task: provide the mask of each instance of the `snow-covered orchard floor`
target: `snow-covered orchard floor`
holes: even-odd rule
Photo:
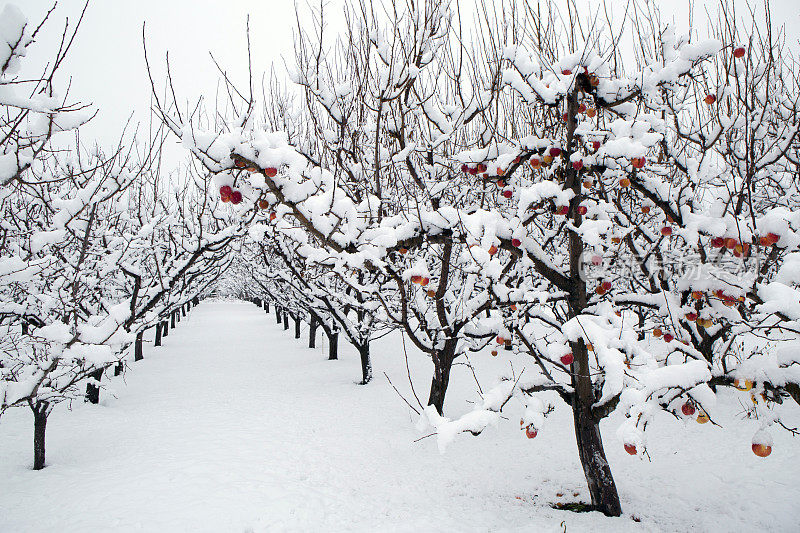
[[[420,436],[413,417],[383,376],[385,371],[405,395],[409,390],[401,338],[393,334],[374,343],[375,380],[365,387],[354,384],[361,372],[355,352],[342,344],[340,361],[327,361],[321,349],[307,349],[306,330],[300,342],[254,305],[240,302],[203,302],[157,349],[147,344],[144,357],[124,377],[110,380],[100,405],[74,405],[71,413],[61,405],[48,419],[48,468],[31,471],[32,414],[26,409],[11,410],[0,422],[0,531],[537,531],[800,531],[800,441],[776,430],[772,456],[762,460],[749,449],[753,428],[746,424],[725,424],[740,413],[746,393],[724,395],[717,417],[725,429],[679,421],[664,414],[648,432],[651,462],[628,456],[614,434],[620,420],[612,418],[603,422],[605,445],[623,501],[624,518],[610,519],[596,513],[577,514],[550,508],[554,502],[589,499],[578,460],[569,409],[560,403],[536,439],[528,441],[518,429],[516,413],[478,438],[462,436],[440,455],[434,437],[414,443]],[[456,366],[445,407],[452,416],[470,408],[465,399],[476,399],[475,383],[467,368]],[[432,365],[408,345],[412,374],[419,395],[424,398]],[[497,375],[509,359],[486,354],[472,355],[479,377]]]

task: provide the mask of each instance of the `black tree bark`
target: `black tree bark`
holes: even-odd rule
[[[49,406],[47,402],[42,402],[38,401],[34,404],[30,404],[34,417],[34,461],[33,470],[42,470],[45,466],[45,458],[46,454],[45,447],[46,425],[49,412]]]
[[[280,307],[276,305],[275,307],[276,323],[279,324],[281,323],[281,309]]]
[[[139,361],[143,359],[143,333],[141,330],[136,336],[134,346],[135,344],[134,355],[134,361]]]
[[[361,384],[367,384],[372,378],[372,369],[370,357],[370,346],[368,342],[364,345],[358,347],[361,362],[362,372],[362,380]]]
[[[299,316],[293,318],[295,326],[295,339],[300,339],[301,337],[301,320]]]
[[[316,342],[316,336],[318,324],[317,316],[312,312],[310,313],[309,336],[309,341],[308,348],[315,348]]]
[[[162,325],[162,336],[166,338],[169,334],[169,330],[170,330],[169,326],[169,322],[165,320],[161,323]]]
[[[93,404],[99,404],[99,395],[100,391],[99,386],[90,383],[87,384],[86,397],[87,401]],[[102,378],[104,369],[101,368],[89,374],[91,375],[89,376],[99,382]]]
[[[338,360],[338,346],[339,330],[334,330],[328,335],[329,345],[329,360]]]
[[[175,328],[176,324],[176,313],[174,312],[172,312],[170,316],[170,326],[173,330]]]
[[[161,323],[156,323],[155,327],[155,331],[154,346],[157,346],[155,347],[161,346],[162,338],[162,332]]]
[[[432,357],[434,365],[434,374],[432,380],[428,404],[434,406],[439,414],[443,414],[443,407],[446,393],[449,382],[450,373],[455,354],[457,339],[447,339],[442,349],[433,352]]]
[[[289,328],[289,314],[288,312],[284,310],[283,315],[283,320],[284,330],[288,330]]]

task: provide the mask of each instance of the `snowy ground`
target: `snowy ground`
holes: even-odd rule
[[[419,441],[413,417],[383,376],[385,370],[405,395],[409,389],[399,335],[378,340],[373,349],[376,379],[366,387],[354,384],[360,373],[356,353],[342,344],[340,361],[327,361],[321,349],[306,349],[307,339],[298,341],[252,304],[234,302],[209,302],[197,307],[159,347],[145,346],[145,360],[132,365],[124,379],[111,380],[101,405],[60,406],[50,417],[47,439],[48,468],[32,472],[32,418],[28,410],[11,411],[0,421],[0,532],[47,531],[551,531],[800,531],[800,441],[777,431],[772,456],[763,460],[750,453],[750,439],[756,423],[732,424],[744,395],[729,395],[718,417],[726,429],[677,421],[667,415],[648,432],[651,463],[626,455],[615,434],[619,419],[603,423],[606,448],[623,502],[624,517],[613,519],[594,513],[577,514],[550,508],[550,503],[588,499],[577,456],[569,409],[560,403],[536,439],[524,439],[513,410],[505,422],[477,438],[463,436],[440,455],[434,437]],[[452,415],[467,411],[476,394],[472,375],[462,365],[455,370],[445,409]],[[420,398],[426,395],[431,363],[410,351],[412,375]],[[470,358],[488,382],[504,363],[487,355]]]

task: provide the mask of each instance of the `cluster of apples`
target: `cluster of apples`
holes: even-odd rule
[[[277,176],[277,168],[273,167],[267,167],[262,170],[255,166],[248,164],[248,162],[241,158],[238,157],[234,158],[234,163],[237,168],[244,169],[252,173],[259,172],[263,172],[267,177],[271,178]]]
[[[221,202],[225,203],[229,202],[235,205],[239,204],[242,200],[242,195],[241,191],[234,189],[228,185],[222,185],[219,190]]]
[[[421,286],[426,286],[429,284],[430,280],[429,278],[424,276],[418,275],[412,275],[411,278],[411,282],[414,284],[418,284]]]

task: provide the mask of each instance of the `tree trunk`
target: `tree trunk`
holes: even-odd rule
[[[443,414],[443,406],[447,389],[449,382],[450,372],[454,357],[457,339],[447,339],[442,349],[433,352],[432,357],[434,365],[434,374],[432,380],[428,404],[434,406],[439,414]]]
[[[99,404],[99,395],[100,391],[99,386],[90,383],[87,384],[86,397],[87,401],[93,404]],[[102,378],[103,373],[104,369],[100,368],[90,374],[90,377],[99,382]]]
[[[199,301],[199,297],[194,297],[193,301],[195,306],[199,305],[200,299]]]
[[[269,313],[270,311],[270,307],[269,302],[265,300],[264,303],[264,309],[266,313]]]
[[[591,415],[591,405],[581,405],[576,394],[573,403],[573,414],[576,437],[579,455],[589,490],[593,508],[609,516],[621,516],[621,505],[613,477],[605,455],[598,421]]]
[[[23,320],[21,324],[21,334],[24,335],[28,335],[29,333],[29,324],[27,321]]]
[[[114,374],[115,376],[119,376],[123,372],[124,368],[124,364],[122,361],[118,361],[114,368]]]
[[[289,313],[285,310],[284,309],[283,316],[283,322],[284,330],[288,330],[289,328]]]
[[[162,338],[162,332],[161,323],[156,323],[155,328],[155,333],[154,346],[157,347],[161,346]]]
[[[361,384],[366,384],[371,381],[372,377],[372,369],[370,357],[370,348],[369,341],[362,346],[359,346],[358,349],[360,357],[362,370],[362,380]]]
[[[333,330],[329,336],[328,334],[329,346],[329,360],[338,360],[338,344],[339,330]]]
[[[143,330],[137,333],[135,340],[134,361],[139,361],[143,359]]]
[[[275,307],[276,323],[279,324],[281,323],[281,308],[276,305]]]
[[[181,314],[180,309],[176,309],[175,311],[176,321],[178,324],[181,320]]]
[[[166,319],[165,321],[161,322],[162,326],[162,336],[166,338],[169,334],[169,323]]]
[[[170,326],[173,330],[175,328],[176,324],[176,316],[174,312],[173,311],[170,315]]]
[[[42,470],[45,466],[45,442],[47,418],[49,414],[48,403],[38,401],[31,406],[34,417],[34,461],[33,470]]]
[[[301,320],[299,316],[295,317],[293,317],[295,325],[295,339],[300,339],[301,337]]]
[[[315,348],[316,342],[316,335],[318,324],[317,316],[313,312],[310,314],[309,335],[309,341],[308,348]]]

